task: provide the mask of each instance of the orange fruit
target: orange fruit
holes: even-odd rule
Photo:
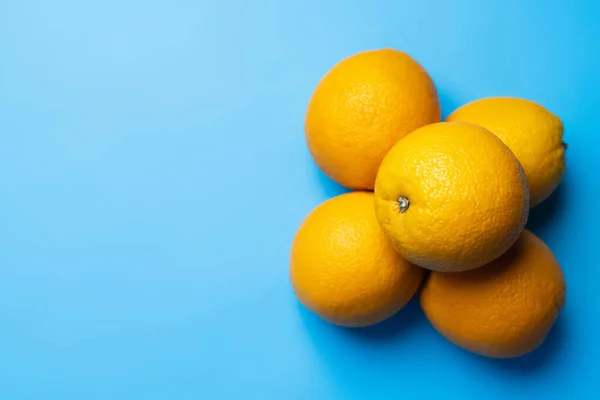
[[[526,229],[513,247],[505,254],[488,265],[468,272],[454,273],[431,272],[420,296],[421,305],[427,317],[437,331],[454,344],[477,354],[499,358],[509,358],[523,355],[536,349],[544,340],[556,319],[565,301],[566,286],[560,266],[550,250],[542,241]]]
[[[379,165],[387,152],[397,141],[415,129],[440,120],[440,109],[437,91],[425,69],[405,53],[390,48],[360,53],[343,60],[331,69],[319,83],[310,100],[305,121],[305,130],[308,147],[316,163],[324,173],[342,185],[354,189],[372,190]]]
[[[424,276],[424,270],[402,259],[394,250],[378,225],[373,208],[373,193],[353,192],[330,199],[313,210],[302,223],[296,235],[292,246],[290,268],[291,281],[296,295],[302,304],[329,322],[342,326],[357,327],[374,324],[391,316],[402,308],[416,292]]]
[[[542,106],[532,101],[516,98],[485,98],[470,103],[458,109],[448,117],[446,121],[461,121],[473,123],[482,126],[498,136],[513,152],[522,164],[530,189],[531,205],[535,206],[544,200],[556,189],[563,177],[566,167],[565,153],[566,145],[563,141],[563,125],[560,119]]]
[[[385,157],[378,174],[375,189],[375,201],[377,217],[384,231],[390,238],[394,246],[402,256],[413,263],[432,270],[447,271],[462,271],[477,268],[502,255],[517,239],[527,220],[529,208],[529,199],[526,181],[522,168],[513,154],[496,136],[479,126],[463,123],[437,123],[418,129],[397,143]]]

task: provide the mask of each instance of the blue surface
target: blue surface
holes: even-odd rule
[[[501,399],[537,396],[544,399],[597,398],[600,391],[600,272],[598,267],[599,125],[600,2],[594,1],[503,0],[412,1],[306,0],[271,1],[115,0],[2,0],[0,10],[0,399],[305,399],[456,398]],[[327,325],[298,305],[288,282],[288,253],[295,230],[312,207],[343,190],[320,174],[309,157],[302,132],[306,104],[320,77],[341,58],[362,50],[391,46],[409,52],[428,69],[438,86],[445,116],[458,106],[485,95],[523,96],[541,103],[564,119],[569,146],[567,176],[558,193],[534,213],[529,224],[551,247],[564,268],[568,286],[567,305],[545,346],[530,356],[510,361],[487,360],[456,349],[433,331],[414,302],[390,321],[366,330],[345,330]]]

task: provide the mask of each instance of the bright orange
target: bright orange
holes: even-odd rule
[[[356,54],[338,63],[319,83],[310,101],[305,122],[305,132],[309,149],[317,165],[330,177],[342,185],[354,189],[372,190],[379,165],[387,152],[397,141],[412,131],[427,124],[440,121],[440,106],[435,86],[426,71],[406,53],[389,48]]]
[[[290,268],[291,280],[295,293],[302,304],[331,323],[343,326],[355,327],[371,325],[386,319],[402,308],[416,292],[424,276],[424,270],[405,261],[396,253],[379,227],[373,208],[373,193],[353,192],[330,199],[313,210],[306,218],[298,230],[292,246]]]
[[[516,357],[532,351],[542,343],[557,317],[565,301],[566,286],[561,268],[548,247],[532,233],[525,230],[514,246],[504,256],[481,268],[463,273],[431,273],[420,296],[421,305],[428,318],[439,333],[458,346],[481,355],[500,358]]]
[[[514,153],[522,164],[528,181],[532,206],[539,204],[544,200],[556,189],[563,177],[566,167],[565,153],[566,145],[563,141],[563,125],[560,119],[542,106],[532,101],[516,98],[504,98],[498,97],[477,100],[458,109],[448,117],[446,121],[463,121],[477,124],[489,130],[500,138]]]
[[[529,208],[529,199],[526,181],[522,168],[512,152],[493,134],[479,126],[463,123],[437,123],[418,129],[396,144],[385,157],[378,174],[375,191],[377,217],[383,229],[391,239],[398,252],[406,259],[425,268],[441,271],[464,271],[479,267],[502,255],[517,239],[527,220]],[[401,207],[402,201],[407,206],[403,213]]]

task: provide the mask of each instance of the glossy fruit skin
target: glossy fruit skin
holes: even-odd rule
[[[343,60],[331,69],[319,83],[310,100],[305,120],[305,134],[310,153],[321,170],[331,178],[346,187],[359,190],[372,190],[379,165],[387,152],[397,141],[412,131],[427,124],[440,121],[440,107],[437,92],[432,80],[422,66],[405,53],[389,48],[359,53]]]
[[[290,264],[290,277],[295,294],[302,304],[332,324],[350,327],[360,327],[375,324],[395,314],[410,300],[421,284],[425,271],[401,258],[394,250],[377,223],[373,206],[373,194],[365,192],[352,192],[330,199],[313,210],[302,223],[293,241]]]
[[[375,202],[378,221],[398,252],[412,263],[431,270],[444,271],[464,271],[479,267],[502,255],[517,240],[527,220],[529,209],[529,197],[525,176],[519,163],[511,151],[494,135],[479,126],[463,123],[437,123],[418,129],[396,144],[385,157],[378,174],[375,189]],[[408,197],[410,204],[406,212],[400,212],[398,199],[402,196]]]
[[[446,121],[461,121],[473,123],[482,126],[498,136],[515,154],[523,166],[530,190],[531,206],[535,206],[547,198],[557,187],[563,178],[566,168],[566,162],[565,155],[566,145],[563,141],[564,128],[560,119],[541,105],[531,101],[517,98],[496,97],[480,99],[459,108],[448,117]]]
[[[432,272],[422,290],[420,300],[424,312],[437,331],[453,343],[467,350],[485,356],[499,358],[509,358],[521,356],[535,350],[545,339],[565,302],[566,286],[563,274],[559,264],[548,247],[532,233],[525,230],[513,247],[504,255],[486,266],[468,272],[454,273]]]

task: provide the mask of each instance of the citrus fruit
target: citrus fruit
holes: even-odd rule
[[[381,226],[401,255],[413,263],[432,270],[447,271],[462,271],[479,267],[502,255],[516,241],[524,226],[528,216],[529,200],[527,185],[523,171],[516,157],[496,136],[479,126],[465,123],[437,123],[418,129],[397,143],[384,158],[378,174],[375,189],[375,200],[377,216]]]
[[[484,267],[462,273],[450,273],[432,272],[429,277],[420,296],[421,305],[427,317],[437,331],[456,345],[481,355],[500,358],[516,357],[532,351],[542,343],[557,317],[565,301],[566,286],[560,266],[550,250],[542,241],[526,229],[517,242],[507,253]]]
[[[424,276],[424,270],[402,259],[394,250],[378,225],[373,208],[373,193],[351,192],[328,200],[312,211],[301,224],[292,244],[290,268],[291,281],[296,295],[302,304],[329,322],[343,326],[355,327],[371,325],[386,319],[402,308],[416,292]]]
[[[382,49],[360,53],[343,60],[331,69],[319,83],[310,100],[305,121],[305,130],[308,147],[316,163],[324,173],[342,185],[354,189],[372,190],[379,165],[388,150],[400,139],[415,129],[427,124],[440,121],[440,106],[435,86],[426,71],[406,53],[390,49]]]
[[[448,117],[446,121],[463,121],[477,124],[489,130],[498,136],[513,152],[521,163],[528,181],[532,206],[539,204],[551,194],[559,184],[564,174],[566,166],[565,155],[566,145],[563,141],[563,125],[560,119],[542,106],[532,101],[516,98],[485,98],[470,103],[458,109]]]

